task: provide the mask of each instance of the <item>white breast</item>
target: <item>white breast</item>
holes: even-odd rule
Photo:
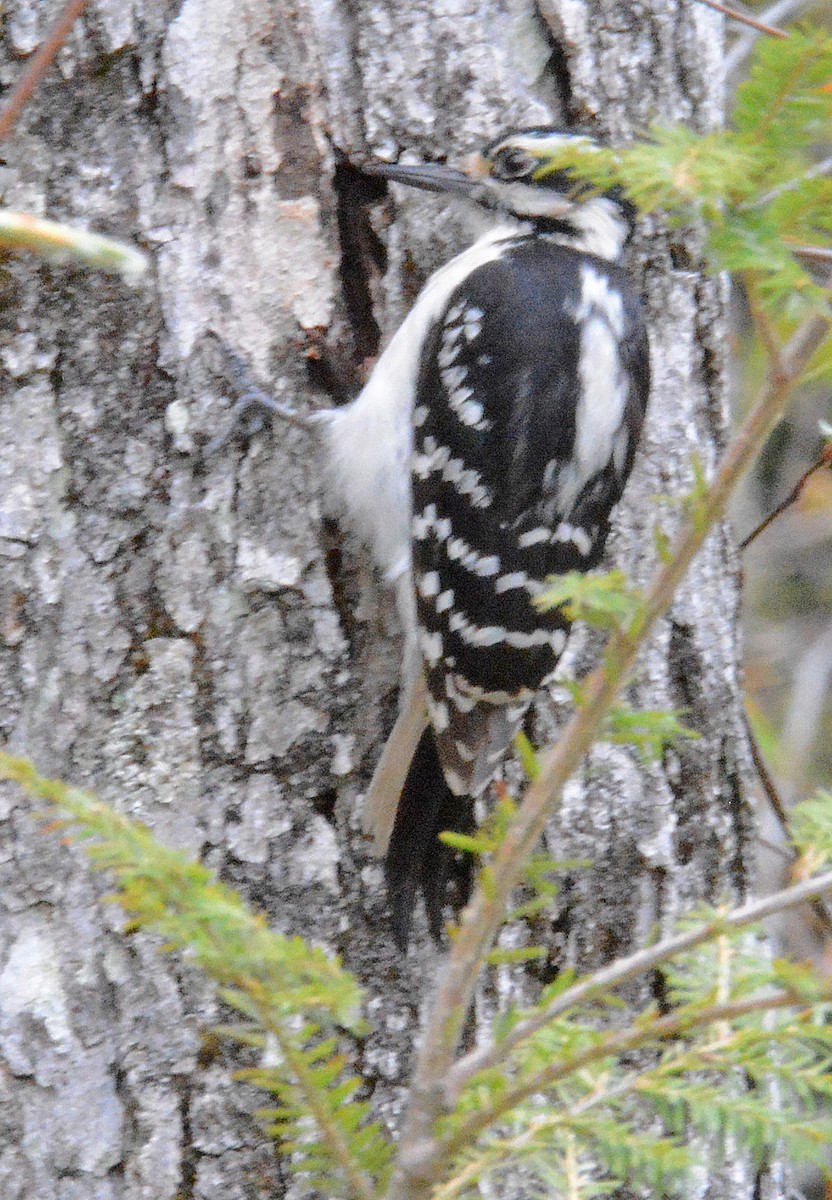
[[[391,582],[410,569],[410,549],[412,416],[423,345],[433,323],[442,314],[452,293],[473,270],[502,256],[507,238],[516,235],[516,227],[498,226],[431,276],[413,307],[377,363],[368,382],[356,400],[344,407],[318,414],[328,459],[328,485],[334,502],[344,510],[359,536],[366,542],[379,566]]]

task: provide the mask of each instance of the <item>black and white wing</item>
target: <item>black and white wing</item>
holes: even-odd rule
[[[469,274],[451,293],[422,346],[413,415],[411,567],[424,678],[411,687],[368,793],[364,820],[386,858],[386,876],[396,938],[405,947],[418,891],[423,892],[430,928],[438,936],[449,891],[458,906],[468,895],[472,867],[437,840],[440,831],[473,829],[473,800],[493,779],[533,697],[554,671],[567,639],[569,624],[561,612],[541,613],[534,602],[551,574],[594,568],[601,559],[612,510],[630,473],[649,391],[649,349],[639,304],[623,272],[608,261],[534,237],[507,241],[502,253]]]
[[[623,271],[607,262],[534,237],[514,243],[507,254],[475,271],[453,294],[425,349],[414,411],[412,554],[420,640],[428,687],[428,708],[445,779],[455,795],[478,795],[491,779],[531,699],[554,669],[567,639],[568,623],[561,612],[540,613],[534,602],[549,575],[596,566],[602,556],[612,510],[630,473],[649,390],[649,352],[639,304]]]

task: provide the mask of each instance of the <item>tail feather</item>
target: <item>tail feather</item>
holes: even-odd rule
[[[365,831],[374,837],[373,852],[382,857],[387,851],[400,799],[412,761],[427,723],[426,686],[421,671],[403,697],[399,716],[385,746],[364,799],[363,824]]]
[[[438,834],[445,830],[468,833],[474,830],[473,803],[469,796],[456,796],[448,786],[441,767],[432,729],[426,728],[422,735],[414,755],[403,787],[386,857],[385,872],[395,940],[402,952],[406,950],[418,891],[422,891],[431,934],[438,939],[442,928],[443,910],[448,902],[459,908],[470,895],[472,873],[471,856],[460,854],[438,840]]]

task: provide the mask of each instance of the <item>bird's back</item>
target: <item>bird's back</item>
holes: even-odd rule
[[[421,647],[426,666],[430,713],[446,778],[454,793],[477,793],[488,783],[527,704],[556,666],[569,627],[561,612],[542,613],[534,602],[549,575],[595,566],[602,555],[610,513],[629,475],[649,389],[649,353],[639,305],[625,273],[614,264],[539,236],[520,236],[506,243],[501,256],[475,270],[455,289],[427,337],[415,396],[412,477],[414,582]]]

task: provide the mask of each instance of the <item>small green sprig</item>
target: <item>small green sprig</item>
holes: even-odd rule
[[[694,740],[700,737],[699,733],[683,723],[683,711],[661,710],[636,710],[625,701],[619,699],[610,707],[601,737],[614,743],[633,747],[641,762],[651,762],[660,760],[666,749],[682,740]]]
[[[547,579],[545,591],[535,600],[542,612],[560,608],[571,623],[580,620],[597,628],[608,630],[620,627],[624,622],[631,618],[638,607],[641,599],[638,593],[630,585],[623,571],[613,570],[606,573],[585,573],[574,571]]]
[[[148,259],[144,254],[129,244],[75,227],[28,214],[0,208],[0,246],[12,250],[25,250],[51,261],[75,261],[80,265],[121,275],[126,282],[134,284],[139,282],[148,269]]]

